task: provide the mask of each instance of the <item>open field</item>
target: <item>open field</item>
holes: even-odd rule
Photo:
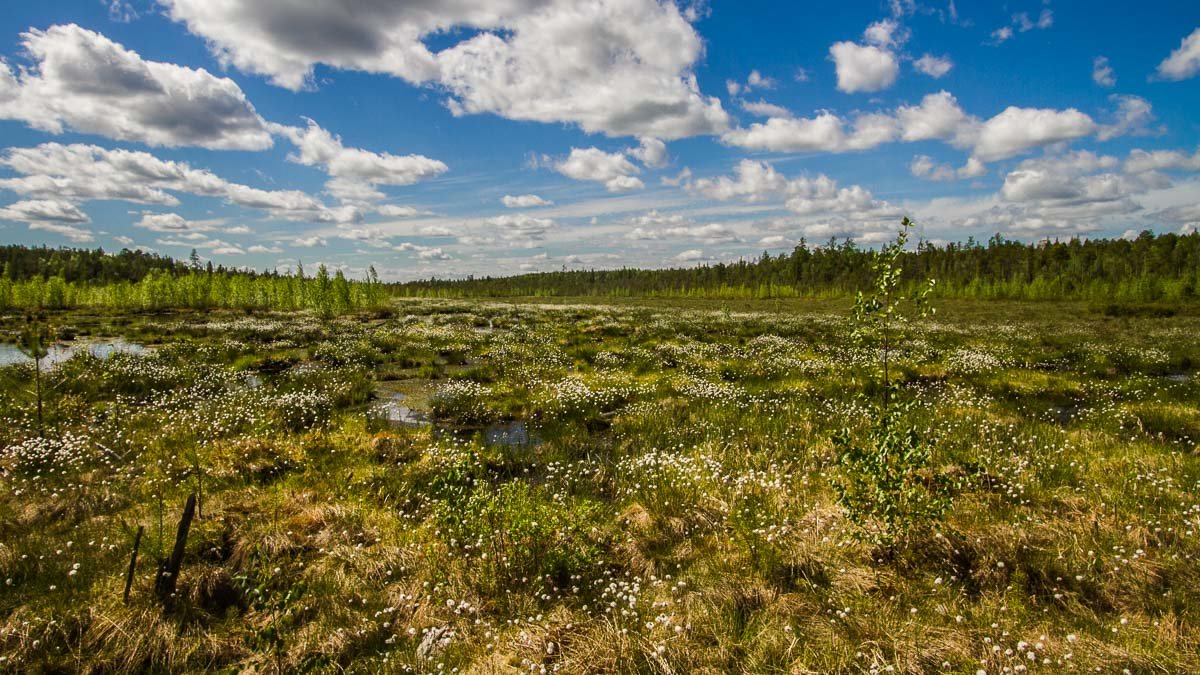
[[[32,367],[22,362],[0,368],[0,671],[486,672],[1195,672],[1200,669],[1200,317],[1186,311],[1164,318],[1110,317],[1079,304],[947,302],[903,342],[892,372],[932,453],[928,478],[945,479],[949,510],[899,547],[874,546],[838,502],[835,486],[847,477],[834,438],[866,427],[877,388],[876,352],[851,341],[846,301],[629,301],[607,305],[563,300],[523,302],[403,301],[391,311],[328,319],[301,313],[55,314],[53,324],[80,345],[125,340],[116,349],[78,350],[45,372],[44,434],[38,435]],[[160,600],[154,590],[158,561],[169,555],[187,495],[199,497],[174,595]],[[128,604],[121,599],[137,526],[145,528]],[[22,317],[11,315],[0,327],[15,331]]]

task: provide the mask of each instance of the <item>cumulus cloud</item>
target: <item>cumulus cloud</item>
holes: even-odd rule
[[[731,130],[722,137],[723,143],[747,149],[792,152],[808,151],[843,152],[868,149],[893,140],[897,131],[894,118],[884,115],[862,115],[851,123],[830,112],[824,111],[812,118],[773,117],[762,123],[753,123],[748,127]]]
[[[404,218],[416,216],[423,213],[415,207],[402,205],[379,205],[374,208],[375,212],[381,215],[389,217]]]
[[[754,115],[765,117],[789,118],[792,116],[790,111],[780,106],[760,100],[756,102],[746,101],[741,102],[741,107],[748,112]]]
[[[890,49],[902,46],[910,37],[909,32],[893,19],[884,19],[870,24],[862,36],[867,43]]]
[[[424,261],[441,261],[453,259],[451,255],[447,253],[441,247],[430,247],[416,244],[409,242],[404,242],[393,247],[393,250],[400,252],[412,252],[417,254],[417,258]]]
[[[918,106],[902,106],[897,109],[896,115],[901,131],[901,139],[910,142],[929,140],[938,140],[946,142],[957,148],[966,148],[974,144],[979,134],[981,124],[977,119],[964,112],[953,95],[945,91],[926,95]]]
[[[264,150],[272,145],[271,132],[236,83],[203,70],[146,60],[100,34],[72,24],[54,26],[46,30],[31,29],[21,35],[21,45],[34,63],[31,69],[14,72],[0,60],[0,118],[20,120],[37,129],[56,134],[70,130],[156,146],[197,146],[214,149]]]
[[[939,164],[931,157],[927,155],[917,155],[910,164],[910,171],[913,176],[927,180],[936,181],[950,181],[981,176],[988,172],[985,166],[979,159],[972,157],[961,167],[955,168],[948,164]]]
[[[304,128],[273,125],[276,130],[290,140],[296,147],[298,152],[288,155],[289,160],[303,165],[319,167],[334,179],[327,187],[332,193],[348,201],[365,200],[379,194],[373,187],[379,185],[404,186],[440,175],[449,168],[443,162],[420,155],[396,155],[345,147],[339,137],[322,128],[311,119]]]
[[[916,214],[926,222],[940,221],[943,227],[986,229],[1023,237],[1075,235],[1115,228],[1130,222],[1185,223],[1187,219],[1186,206],[1174,205],[1148,214],[1143,202],[1152,203],[1151,194],[1158,195],[1156,201],[1173,187],[1173,178],[1163,172],[1200,172],[1200,150],[1194,154],[1175,150],[1133,150],[1123,162],[1116,157],[1088,151],[1051,152],[1044,156],[1025,160],[1005,176],[1001,189],[994,196],[967,202],[955,200],[935,200],[926,207],[918,207]],[[946,210],[955,214],[944,219]]]
[[[837,79],[837,88],[845,93],[876,92],[890,87],[895,81],[899,73],[899,63],[897,57],[890,50],[874,45],[863,45],[848,41],[834,43],[830,48],[830,56],[834,62]]]
[[[553,202],[534,194],[526,194],[516,196],[508,195],[504,195],[501,200],[504,206],[510,208],[528,208],[552,205]]]
[[[948,74],[953,69],[953,61],[947,56],[934,56],[930,54],[926,54],[912,62],[913,66],[920,72],[933,78],[938,79]]]
[[[30,222],[88,223],[91,219],[75,205],[61,200],[45,199],[47,200],[26,200],[15,203],[0,210],[0,217],[11,220]]]
[[[173,233],[188,232],[210,230],[211,226],[190,221],[175,213],[146,213],[134,225],[154,232]]]
[[[1140,174],[1155,171],[1191,171],[1200,172],[1200,149],[1190,155],[1181,151],[1167,150],[1146,151],[1141,149],[1133,149],[1124,163],[1124,170],[1131,174]]]
[[[1180,46],[1158,65],[1156,75],[1162,79],[1176,81],[1185,80],[1200,74],[1200,28],[1198,28],[1182,40]]]
[[[521,0],[359,3],[351,12],[341,2],[278,3],[249,0],[160,0],[170,17],[206,39],[216,58],[243,71],[265,75],[275,84],[295,90],[313,86],[315,65],[393,75],[414,84],[435,86],[449,93],[447,104],[453,114],[493,113],[510,119],[574,123],[589,132],[671,139],[723,131],[729,120],[718,99],[701,94],[692,69],[703,53],[703,42],[677,4],[646,0],[615,0],[582,4],[568,0]],[[453,35],[452,29],[467,29],[463,39],[439,51],[431,51],[426,40],[431,35]]]
[[[726,86],[727,92],[732,96],[736,96],[740,94],[745,94],[755,89],[772,89],[776,87],[778,83],[772,78],[763,76],[758,70],[752,70],[745,83],[732,80],[726,80]]]
[[[75,205],[66,201],[54,199],[23,200],[0,209],[0,219],[27,223],[30,229],[51,232],[66,237],[76,243],[91,242],[94,238],[92,232],[76,226],[90,222],[90,218]]]
[[[658,139],[652,138],[641,138],[639,141],[639,146],[628,151],[631,156],[640,161],[644,165],[649,168],[661,168],[666,166],[668,162],[668,158],[666,146],[664,142]]]
[[[512,215],[503,215],[485,219],[483,223],[489,230],[498,231],[500,238],[510,241],[534,241],[544,239],[547,233],[557,227],[555,220],[548,218],[538,218],[524,214],[516,214]]]
[[[1093,61],[1093,68],[1092,77],[1094,82],[1101,87],[1110,88],[1116,86],[1116,77],[1107,57],[1103,56],[1097,56]]]
[[[780,173],[771,164],[746,159],[735,166],[733,175],[699,179],[689,182],[686,188],[689,192],[720,201],[737,200],[749,203],[780,202],[792,213],[808,218],[835,218],[846,227],[854,228],[865,223],[875,224],[893,219],[901,215],[900,211],[885,202],[875,199],[869,190],[857,185],[842,187],[834,180],[824,175],[789,178]]]
[[[600,182],[605,184],[607,191],[617,192],[643,188],[644,184],[632,174],[640,174],[640,169],[627,159],[624,153],[607,153],[595,147],[583,149],[573,148],[567,158],[555,165],[555,169],[561,174],[576,180]]]
[[[884,112],[861,114],[853,120],[848,120],[826,110],[811,118],[773,117],[764,122],[729,131],[721,138],[726,144],[749,149],[775,151],[821,151],[837,153],[869,149],[898,139],[910,142],[925,140],[942,140],[960,148],[972,145],[978,134],[980,123],[962,110],[953,96],[946,92],[926,96],[918,106],[902,106],[893,113]]]
[[[632,240],[653,241],[668,239],[692,239],[711,244],[728,243],[743,241],[731,226],[718,223],[698,224],[679,214],[662,214],[656,210],[652,210],[629,221],[636,226],[626,233],[625,237]]]
[[[681,252],[674,256],[674,260],[685,263],[693,263],[711,260],[701,249],[689,249]]]
[[[1089,116],[1073,108],[1063,110],[1024,108],[1011,106],[982,125],[973,155],[985,163],[1015,156],[1037,146],[1078,139],[1091,134],[1097,130],[1097,125]]]
[[[183,162],[162,160],[146,152],[102,148],[96,145],[47,143],[31,148],[10,148],[0,160],[0,165],[12,170],[18,176],[0,179],[0,187],[26,196],[43,199],[59,198],[76,201],[115,200],[164,206],[177,206],[180,202],[176,193],[218,198],[230,204],[263,211],[282,219],[313,222],[351,222],[362,215],[353,207],[331,208],[307,193],[294,190],[266,190],[228,181],[206,170],[196,169]]]
[[[1147,127],[1155,118],[1151,104],[1141,97],[1130,95],[1114,95],[1109,98],[1118,105],[1113,114],[1114,121],[1101,127],[1096,135],[1099,140],[1104,141],[1127,134],[1140,135],[1148,135],[1156,132]]]
[[[1046,29],[1051,27],[1054,21],[1052,9],[1044,8],[1035,21],[1025,11],[1012,15],[1011,25],[999,27],[991,33],[991,45],[998,45],[1012,38],[1015,34],[1014,29],[1022,33],[1037,29]]]

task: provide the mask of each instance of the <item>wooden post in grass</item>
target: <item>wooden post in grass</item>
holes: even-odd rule
[[[144,526],[139,525],[136,533],[126,577],[123,598],[124,603],[128,604],[129,597],[134,575],[140,544],[141,539],[144,532]]]
[[[178,528],[174,546],[170,557],[161,563],[155,585],[156,594],[163,603],[167,603],[175,591],[176,583],[184,555],[187,538],[191,523],[195,515],[197,496],[193,493],[188,496]]]

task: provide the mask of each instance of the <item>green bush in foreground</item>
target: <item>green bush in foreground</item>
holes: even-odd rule
[[[903,271],[899,261],[912,223],[905,217],[895,242],[884,247],[872,267],[876,276],[870,295],[858,294],[854,305],[855,338],[877,350],[882,371],[881,400],[870,405],[870,423],[859,432],[843,427],[833,437],[842,470],[834,485],[839,502],[867,540],[890,551],[908,542],[910,535],[923,532],[942,516],[950,504],[945,478],[932,472],[930,442],[911,420],[916,404],[910,400],[897,403],[893,399],[898,390],[892,377],[893,357],[904,337],[904,329],[911,319],[903,313],[904,297],[898,293]],[[909,297],[919,318],[926,318],[934,312],[926,301],[935,284],[930,279],[926,286]]]

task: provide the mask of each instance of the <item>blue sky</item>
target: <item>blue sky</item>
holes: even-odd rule
[[[788,251],[801,239],[820,244],[834,237],[872,245],[892,235],[901,216],[913,217],[929,240],[1127,235],[1136,230],[1189,231],[1200,223],[1200,4],[1194,2],[1079,2],[1028,0],[1000,3],[899,0],[843,3],[720,2],[679,4],[654,0],[422,0],[399,2],[224,0],[77,0],[7,6],[0,24],[0,242],[143,248],[182,258],[192,250],[225,265],[270,268],[324,262],[358,276],[371,263],[388,279],[587,268],[684,266]]]

